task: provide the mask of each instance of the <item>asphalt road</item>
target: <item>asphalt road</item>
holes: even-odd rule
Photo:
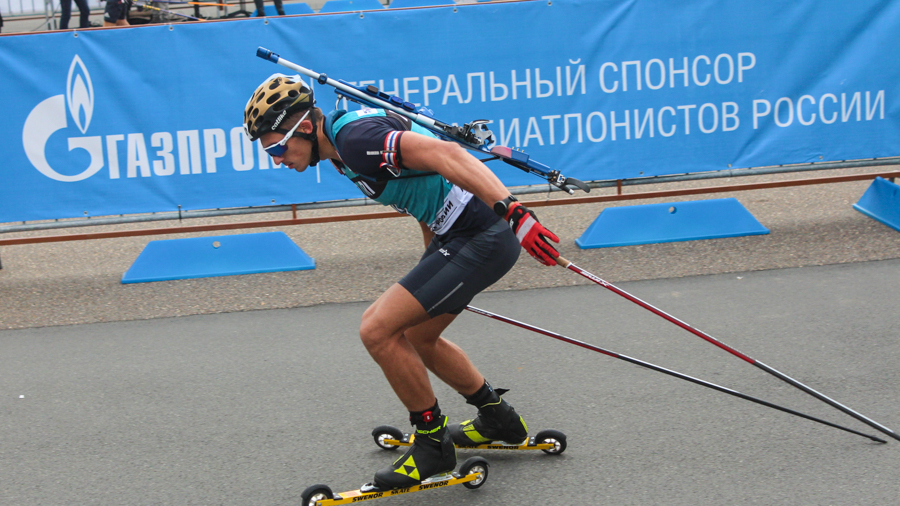
[[[396,455],[376,448],[369,434],[374,425],[391,424],[404,428],[405,412],[358,340],[357,327],[365,302],[294,308],[0,331],[0,505],[294,505],[307,485],[326,482],[337,491],[356,488]],[[512,388],[506,398],[524,415],[533,432],[550,427],[568,434],[568,451],[556,457],[537,452],[481,452],[492,464],[490,480],[476,492],[459,486],[378,501],[398,505],[601,504],[612,505],[839,505],[894,506],[900,496],[900,440],[882,444],[735,398],[467,312],[449,330],[447,337],[461,344],[495,386]],[[629,282],[619,286],[891,428],[900,431],[900,325],[895,315],[900,259]],[[866,432],[880,433],[596,285],[482,293],[475,305]],[[439,385],[436,392],[446,413],[457,421],[474,413],[455,392]]]

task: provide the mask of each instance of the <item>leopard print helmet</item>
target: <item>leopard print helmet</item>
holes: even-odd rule
[[[243,124],[245,132],[251,141],[255,141],[268,132],[277,131],[283,120],[297,112],[311,108],[315,105],[314,92],[298,75],[292,76],[276,73],[265,80],[255,91],[245,107]]]

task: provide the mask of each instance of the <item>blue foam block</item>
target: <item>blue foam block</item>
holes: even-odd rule
[[[304,252],[283,232],[262,233],[152,241],[148,244],[122,278],[122,284],[169,280],[310,269],[315,269],[315,261]]]
[[[575,242],[582,249],[609,247],[754,235],[768,234],[769,230],[764,227],[734,198],[606,208]]]
[[[900,185],[895,184],[880,177],[877,177],[857,203],[853,205],[854,209],[900,232]]]

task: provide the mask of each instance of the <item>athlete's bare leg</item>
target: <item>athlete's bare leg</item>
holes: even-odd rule
[[[443,314],[404,331],[404,335],[413,346],[426,366],[430,370],[439,378],[455,390],[464,395],[471,395],[480,389],[484,382],[484,378],[461,348],[447,339],[443,338],[441,334],[455,319],[457,315],[449,314]]]
[[[361,339],[372,357],[378,363],[401,402],[412,412],[427,410],[435,404],[435,398],[427,373],[426,366],[451,386],[461,392],[470,393],[480,388],[484,380],[459,347],[440,337],[440,333],[454,319],[454,315],[444,315],[431,319],[419,302],[402,285],[394,284],[367,309],[363,316],[360,331]]]

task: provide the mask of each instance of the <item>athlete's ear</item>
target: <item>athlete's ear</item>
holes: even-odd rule
[[[310,134],[314,131],[314,126],[313,121],[307,118],[302,121],[298,128],[299,131],[305,134]]]

